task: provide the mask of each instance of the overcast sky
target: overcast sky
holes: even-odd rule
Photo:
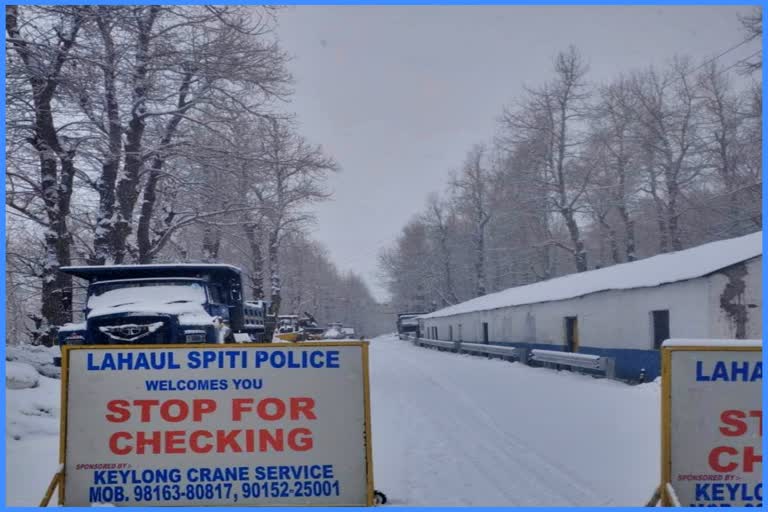
[[[379,300],[388,297],[378,280],[377,255],[382,248],[393,243],[408,220],[421,211],[429,192],[443,190],[450,171],[458,169],[471,145],[491,139],[502,107],[520,97],[523,85],[537,85],[551,78],[552,56],[574,43],[590,63],[589,81],[607,81],[621,72],[664,62],[677,52],[703,59],[717,55],[745,39],[736,15],[750,11],[750,7],[722,6],[299,6],[284,9],[279,16],[278,34],[285,50],[295,57],[289,66],[296,79],[295,94],[289,109],[298,115],[302,134],[337,159],[343,170],[328,182],[335,199],[316,208],[318,220],[312,235],[326,246],[339,270],[361,273]],[[728,65],[760,48],[756,41],[723,56],[719,61]]]

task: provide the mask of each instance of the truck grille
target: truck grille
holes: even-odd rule
[[[91,339],[97,344],[152,344],[173,343],[169,318],[154,316],[149,317],[131,316],[129,317],[108,317],[96,319],[90,322],[89,330]]]

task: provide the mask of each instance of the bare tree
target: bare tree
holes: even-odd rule
[[[571,246],[555,243],[572,254],[577,271],[585,271],[588,267],[587,256],[577,220],[577,215],[589,181],[589,169],[579,163],[579,150],[584,142],[584,136],[578,128],[586,116],[589,93],[584,79],[588,69],[581,55],[573,46],[566,51],[558,53],[554,63],[555,79],[550,83],[538,89],[528,89],[528,97],[522,107],[516,110],[506,109],[502,118],[502,123],[508,133],[507,139],[519,143],[537,141],[539,173],[539,179],[543,181],[549,190],[549,201],[553,211],[562,217],[570,236]]]
[[[281,300],[280,244],[284,235],[299,228],[313,218],[305,209],[311,203],[327,199],[329,195],[322,185],[328,173],[338,170],[338,166],[334,160],[324,154],[321,147],[308,144],[301,136],[296,133],[290,122],[275,118],[267,118],[260,121],[259,175],[265,187],[255,193],[262,203],[267,223],[267,255],[271,285],[270,296],[273,314],[279,314]]]
[[[689,60],[678,58],[661,74],[652,69],[633,76],[632,89],[637,102],[637,116],[640,126],[640,137],[644,148],[648,185],[645,191],[651,195],[658,206],[659,248],[661,252],[682,249],[683,243],[680,228],[681,203],[685,189],[697,179],[702,171],[700,127],[696,85],[690,75],[692,66]]]
[[[42,287],[42,322],[38,331],[41,341],[49,345],[54,341],[55,327],[71,320],[72,286],[71,277],[61,274],[58,268],[70,264],[72,240],[68,224],[75,173],[75,158],[78,142],[63,134],[54,117],[55,106],[72,52],[84,21],[83,12],[77,7],[47,8],[29,10],[29,15],[39,17],[32,20],[23,19],[17,6],[6,6],[7,47],[18,56],[9,63],[8,74],[12,81],[23,82],[24,92],[19,92],[16,98],[21,99],[30,107],[29,116],[17,126],[26,133],[26,141],[33,149],[39,161],[38,177],[12,171],[8,173],[9,180],[19,180],[33,192],[29,201],[18,202],[12,186],[7,205],[45,229],[45,256],[41,271]],[[41,201],[43,210],[33,213],[31,201]]]
[[[441,265],[442,276],[440,280],[442,284],[441,296],[443,305],[450,305],[459,302],[454,289],[452,246],[452,239],[455,234],[455,213],[451,211],[446,203],[440,200],[438,195],[434,194],[429,197],[426,211],[423,217],[423,221],[436,243],[437,252]]]
[[[451,183],[455,200],[459,208],[465,211],[472,225],[472,238],[474,254],[475,296],[481,296],[486,294],[487,288],[485,267],[486,249],[486,228],[491,216],[489,209],[489,172],[485,166],[484,157],[486,150],[485,145],[475,145],[469,153],[461,172]]]

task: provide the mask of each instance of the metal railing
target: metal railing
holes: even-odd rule
[[[577,368],[596,371],[604,373],[607,378],[615,378],[615,359],[611,357],[574,353],[535,349],[531,351],[530,360],[535,362],[552,364],[560,366],[566,366],[572,369]]]
[[[410,337],[409,339],[419,346],[428,347],[459,353],[465,353],[477,355],[494,356],[509,360],[527,362],[528,354],[528,350],[524,348],[502,346],[455,341],[432,340],[432,339]]]
[[[434,348],[440,350],[447,350],[452,352],[497,357],[512,361],[518,361],[528,364],[532,362],[541,363],[548,366],[553,365],[560,367],[564,366],[573,369],[583,369],[602,373],[608,378],[615,379],[615,359],[611,357],[536,349],[530,350],[526,348],[455,341],[436,340],[424,338],[418,338],[408,335],[400,335],[401,339],[411,341],[417,346]]]

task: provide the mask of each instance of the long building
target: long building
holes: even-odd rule
[[[433,339],[507,345],[616,357],[616,373],[619,378],[634,380],[643,376],[646,380],[656,378],[660,371],[659,346],[667,338],[736,339],[761,339],[762,232],[711,243],[684,250],[585,272],[572,274],[483,296],[421,316],[422,336]]]

